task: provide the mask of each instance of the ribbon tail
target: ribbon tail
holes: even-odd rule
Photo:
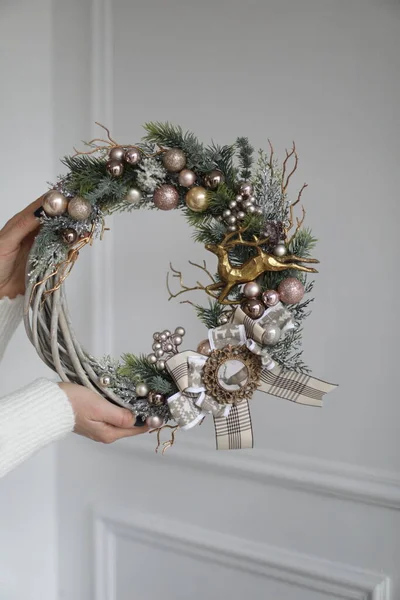
[[[249,405],[248,401],[244,400],[237,405],[233,405],[228,416],[229,417],[214,417],[214,422],[216,438],[216,446],[218,450],[240,449],[253,447],[253,433]]]
[[[324,395],[335,389],[337,385],[328,383],[322,380],[307,375],[284,369],[283,367],[277,365],[271,370],[264,369],[261,374],[260,383],[258,389],[263,392],[301,404],[318,407],[322,406]]]
[[[200,409],[196,406],[191,398],[182,393],[179,392],[167,399],[171,415],[183,431],[190,429],[199,423],[203,419],[204,415]]]

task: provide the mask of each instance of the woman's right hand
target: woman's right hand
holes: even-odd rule
[[[72,406],[75,416],[75,423],[74,432],[78,434],[89,438],[95,441],[102,442],[108,444],[125,437],[129,437],[144,433],[150,429],[146,426],[142,427],[135,427],[135,416],[127,409],[117,406],[106,400],[98,394],[81,385],[63,382],[58,384],[61,389],[65,392]]]

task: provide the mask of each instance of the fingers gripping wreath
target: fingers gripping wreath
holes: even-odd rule
[[[145,126],[146,134],[139,144],[118,144],[103,125],[104,136],[86,143],[86,149],[62,159],[67,171],[43,197],[40,229],[29,259],[25,313],[26,330],[41,359],[65,381],[72,381],[88,387],[113,402],[128,408],[157,432],[158,446],[164,450],[174,443],[177,430],[189,430],[211,413],[215,425],[217,449],[253,447],[253,438],[249,401],[257,390],[302,404],[321,406],[323,395],[336,387],[310,376],[300,348],[303,322],[309,314],[313,285],[306,275],[316,273],[316,260],[312,255],[316,241],[309,229],[304,227],[305,211],[300,205],[305,183],[293,200],[288,197],[289,184],[298,164],[298,155],[294,144],[279,163],[270,142],[267,151],[260,150],[256,159],[247,138],[239,138],[230,146],[202,145],[195,136],[167,123],[150,123]],[[181,350],[185,331],[182,327],[153,333],[150,353],[137,356],[126,354],[120,359],[94,357],[83,348],[73,330],[67,306],[64,284],[83,247],[104,236],[106,216],[110,213],[143,209],[182,210],[194,232],[194,238],[217,258],[216,269],[190,262],[191,268],[202,275],[195,285],[187,285],[181,271],[171,266],[166,280],[169,299],[180,298],[194,290],[203,290],[208,300],[203,307],[187,299],[208,330],[207,338],[199,342],[197,350]],[[171,438],[162,444],[160,434],[167,427]]]

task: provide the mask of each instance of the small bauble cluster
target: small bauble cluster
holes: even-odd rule
[[[162,332],[156,332],[152,335],[154,341],[152,347],[153,352],[148,357],[149,362],[157,367],[158,370],[163,371],[165,368],[165,363],[170,357],[178,352],[178,347],[182,344],[185,333],[185,329],[182,327],[177,327],[173,334],[169,330],[165,330]]]
[[[186,206],[195,212],[203,212],[208,209],[210,200],[208,191],[213,191],[225,182],[224,174],[218,170],[213,170],[206,174],[203,179],[203,185],[195,185],[198,177],[194,171],[186,167],[187,162],[187,158],[184,152],[178,148],[171,148],[166,150],[162,157],[162,163],[168,173],[176,177],[176,181],[178,185],[184,188],[189,188],[185,195],[185,200]],[[171,210],[177,208],[179,201],[179,193],[177,188],[171,184],[163,184],[156,189],[153,195],[153,200],[156,207],[162,210]]]
[[[109,151],[108,160],[106,164],[106,170],[111,177],[120,177],[123,173],[125,164],[136,165],[141,161],[141,153],[139,149],[135,147],[131,147],[125,148],[121,146],[115,146]]]
[[[228,208],[223,211],[222,218],[228,226],[228,230],[232,231],[236,231],[239,223],[245,219],[246,215],[251,214],[261,215],[263,212],[261,207],[256,204],[256,199],[253,195],[253,185],[249,182],[243,182],[239,184],[238,193],[235,198],[229,202]]]
[[[301,281],[294,277],[288,277],[281,282],[276,290],[272,289],[266,290],[263,293],[258,283],[254,281],[248,283],[244,285],[243,290],[244,298],[241,304],[242,309],[248,317],[255,320],[262,317],[266,309],[270,308],[277,305],[279,301],[286,304],[297,304],[303,297],[305,292],[304,287]],[[266,345],[274,345],[270,343]]]
[[[92,212],[92,206],[89,201],[79,196],[76,196],[71,199],[69,199],[57,190],[53,189],[44,194],[42,202],[42,207],[48,217],[53,217],[60,216],[67,213],[76,220],[83,221],[89,218]]]

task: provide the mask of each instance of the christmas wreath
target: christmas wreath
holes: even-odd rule
[[[303,321],[309,314],[313,285],[306,275],[317,273],[312,255],[316,241],[309,228],[304,227],[305,211],[303,206],[296,217],[306,183],[291,202],[288,195],[289,184],[298,164],[298,154],[294,144],[279,164],[270,141],[268,151],[259,150],[257,160],[247,138],[238,138],[232,146],[202,145],[194,135],[168,123],[145,124],[146,135],[139,144],[117,144],[106,127],[104,137],[86,142],[86,149],[62,160],[68,171],[44,194],[40,213],[41,227],[29,258],[25,315],[27,333],[43,361],[58,373],[62,380],[76,382],[98,392],[111,401],[130,409],[158,435],[158,448],[162,429],[170,428],[171,438],[163,444],[163,451],[174,442],[176,431],[190,429],[211,413],[215,424],[217,448],[242,448],[254,445],[249,402],[256,389],[301,404],[321,406],[323,396],[336,386],[311,377],[302,357],[301,342]],[[84,350],[73,332],[63,284],[83,248],[105,233],[105,215],[143,208],[164,210],[181,209],[194,230],[194,238],[218,259],[216,273],[203,264],[189,263],[203,275],[194,286],[185,285],[182,273],[171,265],[166,284],[170,300],[194,290],[204,290],[209,303],[204,307],[187,299],[208,329],[208,337],[200,342],[196,350],[181,350],[185,330],[181,327],[154,333],[150,353],[139,356],[127,354],[117,361],[107,356],[99,360]]]

